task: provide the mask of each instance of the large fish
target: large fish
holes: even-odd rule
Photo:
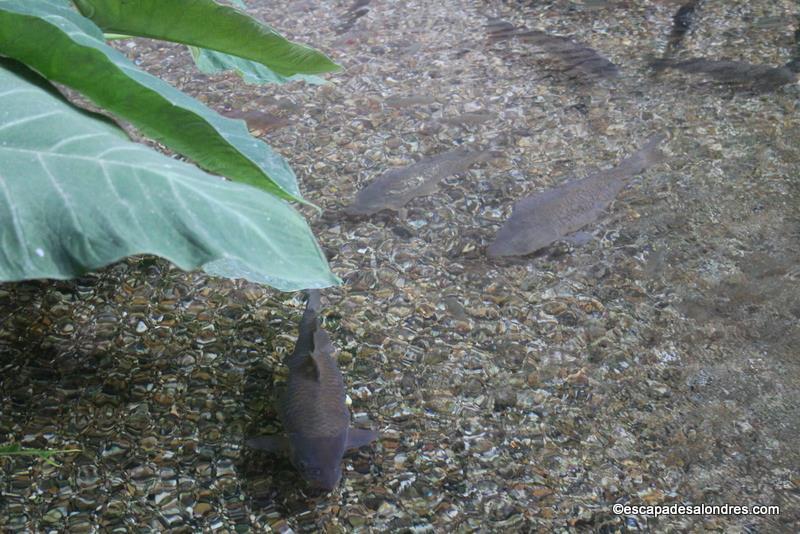
[[[759,92],[766,92],[775,90],[786,84],[797,82],[798,75],[786,66],[774,67],[770,65],[754,64],[739,61],[725,60],[712,60],[698,57],[680,61],[661,59],[653,61],[651,65],[657,72],[666,69],[673,69],[694,74],[703,74],[724,83],[737,84]]]
[[[350,428],[350,414],[347,407],[344,381],[336,362],[333,345],[328,334],[319,324],[320,295],[318,290],[309,290],[307,306],[301,320],[298,339],[294,351],[285,361],[290,370],[285,393],[279,403],[279,414],[283,423],[285,435],[267,436],[250,439],[246,442],[251,447],[278,453],[287,452],[291,462],[312,487],[330,491],[338,485],[342,475],[342,459],[345,451],[367,445],[379,437],[375,431]]]
[[[561,72],[571,77],[582,77],[590,81],[600,79],[615,78],[619,76],[619,68],[613,63],[595,50],[584,44],[573,40],[568,37],[549,34],[539,30],[531,30],[524,27],[518,28],[505,21],[493,20],[488,23],[486,27],[490,43],[515,38],[548,55],[557,63],[561,65]]]
[[[559,186],[521,199],[514,205],[512,214],[499,231],[487,250],[489,256],[527,255],[546,246],[594,221],[609,205],[632,177],[664,158],[657,146],[666,138],[663,134],[652,136],[641,149],[614,168],[599,172],[580,180],[567,182]]]
[[[488,159],[491,154],[487,151],[472,151],[460,148],[424,158],[418,162],[405,167],[389,170],[377,178],[358,193],[354,202],[344,209],[349,216],[370,215],[385,209],[400,209],[413,198],[430,194],[437,190],[439,182],[446,177],[465,171],[474,163]]]

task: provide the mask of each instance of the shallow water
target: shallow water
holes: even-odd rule
[[[182,48],[143,40],[119,47],[145,67],[219,110],[260,110],[290,123],[263,137],[290,160],[308,200],[327,209],[321,218],[306,210],[333,269],[347,283],[324,292],[326,327],[337,345],[357,424],[381,430],[381,442],[348,457],[342,488],[330,496],[311,496],[287,461],[243,449],[244,437],[279,430],[272,399],[287,371],[279,362],[292,348],[303,299],[250,284],[179,272],[161,261],[135,258],[76,281],[0,285],[0,439],[38,448],[82,448],[82,454],[59,456],[60,468],[27,458],[0,459],[0,528],[10,531],[300,531],[401,530],[508,531],[547,529],[760,532],[796,532],[800,526],[800,292],[799,85],[759,94],[676,71],[654,77],[646,63],[666,50],[678,1],[435,2],[373,1],[349,24],[351,1],[247,1],[250,10],[293,38],[321,47],[345,67],[328,86],[245,87],[235,76],[205,77],[196,73]],[[666,132],[665,160],[638,177],[588,230],[593,238],[579,247],[561,241],[528,258],[488,259],[484,251],[519,198],[615,165],[656,132]],[[675,55],[782,65],[793,57],[798,6],[789,0],[704,2]],[[350,221],[342,212],[362,187],[385,172],[460,146],[480,146],[499,156],[443,180],[437,193],[411,200],[404,208]],[[488,43],[483,28],[489,16],[580,40],[619,65],[618,79],[591,83],[567,77],[519,42]],[[613,514],[613,503],[778,505],[781,515],[654,516]]]

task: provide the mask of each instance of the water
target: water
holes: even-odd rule
[[[214,527],[272,529],[491,531],[642,528],[647,530],[796,532],[800,523],[800,359],[800,272],[798,84],[763,93],[676,71],[654,76],[647,63],[667,51],[678,1],[545,2],[374,2],[339,36],[351,3],[305,1],[247,2],[253,12],[295,36],[328,50],[346,69],[327,87],[247,88],[235,78],[193,75],[187,54],[141,41],[133,50],[149,69],[222,110],[245,104],[285,117],[291,125],[269,133],[269,142],[292,162],[306,197],[328,211],[312,225],[344,286],[324,292],[326,327],[340,350],[339,360],[360,425],[381,430],[380,443],[347,459],[342,490],[328,497],[309,497],[288,461],[241,450],[246,435],[279,427],[271,398],[286,372],[280,361],[292,347],[303,300],[239,282],[222,281],[131,260],[77,281],[0,286],[0,438],[39,448],[82,448],[85,452],[55,468],[29,460],[4,461],[0,473],[0,523],[15,531],[101,523],[110,529],[131,520],[152,530],[170,525],[190,531]],[[656,132],[666,132],[665,161],[635,178],[599,220],[582,229],[592,237],[580,246],[560,241],[527,258],[488,259],[484,250],[520,198],[617,163]],[[700,56],[780,66],[796,51],[796,2],[759,0],[702,3],[674,56],[677,60]],[[362,187],[389,169],[464,145],[481,147],[501,155],[442,181],[437,192],[409,200],[403,213],[381,213],[351,221],[340,215]],[[619,68],[618,78],[602,81],[569,78],[521,42],[488,43],[483,28],[488,16],[572,38],[600,52]],[[781,515],[674,516],[616,515],[613,503],[780,505]],[[159,473],[164,468],[175,475],[124,482],[130,473]],[[480,113],[484,121],[457,121],[465,113]],[[136,429],[122,424],[135,415]]]

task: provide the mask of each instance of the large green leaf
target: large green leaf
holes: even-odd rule
[[[259,63],[232,55],[201,48],[190,46],[188,47],[199,70],[205,73],[210,74],[231,70],[235,71],[248,83],[253,84],[276,83],[280,84],[292,81],[301,80],[309,84],[320,85],[328,83],[325,79],[315,75],[297,74],[288,77],[279,74]]]
[[[210,0],[138,0],[134,2],[127,0],[73,0],[83,14],[89,17],[106,32],[134,35],[178,42],[199,47],[208,48],[261,63],[280,75],[289,76],[296,74],[316,74],[338,70],[338,66],[322,53],[310,47],[289,41],[274,30],[231,7],[220,5]]]
[[[34,278],[70,278],[133,254],[147,253],[165,257],[183,269],[206,268],[209,272],[264,282],[286,291],[338,283],[304,219],[288,203],[268,193],[246,185],[223,180],[129,140],[119,128],[72,106],[42,79],[17,63],[3,59],[0,63],[0,259],[0,280],[10,281]]]
[[[48,78],[76,89],[98,105],[129,121],[145,134],[191,159],[208,171],[267,190],[284,198],[302,200],[294,173],[283,158],[264,143],[252,137],[243,121],[225,118],[156,77],[140,70],[124,56],[104,42],[102,31],[89,20],[73,10],[68,0],[0,0],[0,54],[20,60]]]

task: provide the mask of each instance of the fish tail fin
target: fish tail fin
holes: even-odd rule
[[[317,314],[321,311],[321,295],[319,289],[306,289],[307,299],[306,310],[310,310]]]
[[[314,350],[314,335],[319,327],[319,320],[318,316],[321,309],[321,299],[319,289],[306,289],[307,298],[306,307],[300,322],[298,339],[296,343],[294,351],[286,356],[284,361],[290,368],[302,364],[305,360]]]
[[[318,321],[318,316],[321,309],[321,299],[319,289],[306,289],[307,298],[306,307],[303,315],[301,319],[300,332],[309,332],[311,336],[316,329]]]
[[[630,159],[634,162],[638,169],[636,174],[651,166],[659,163],[665,160],[666,156],[659,146],[669,137],[664,133],[656,133],[648,138],[646,142],[641,147]]]

